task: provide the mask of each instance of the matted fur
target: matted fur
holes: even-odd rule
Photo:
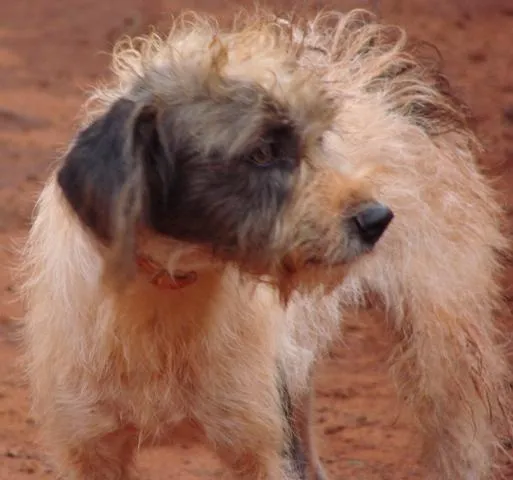
[[[353,261],[334,290],[287,292],[288,304],[283,305],[273,287],[244,276],[232,265],[206,263],[193,246],[150,238],[145,248],[170,269],[197,269],[199,282],[181,291],[162,293],[138,275],[118,294],[106,288],[102,280],[107,256],[70,210],[53,175],[42,192],[23,257],[27,361],[36,411],[47,443],[62,474],[72,480],[128,478],[127,466],[136,442],[163,432],[186,417],[200,424],[207,438],[241,478],[297,478],[283,466],[280,451],[286,432],[278,404],[276,360],[282,365],[298,417],[296,426],[309,449],[306,453],[319,478],[323,478],[310,437],[308,423],[310,377],[315,361],[328,346],[346,312],[363,304],[368,293],[376,294],[397,334],[397,347],[391,365],[402,398],[415,416],[425,445],[425,460],[434,479],[475,480],[490,478],[499,442],[497,426],[509,425],[509,372],[494,324],[494,314],[500,306],[500,253],[508,248],[500,227],[503,217],[493,189],[475,162],[477,144],[466,124],[463,108],[453,97],[435,62],[421,62],[420,53],[410,50],[403,30],[378,24],[367,12],[323,13],[311,20],[277,18],[265,11],[239,15],[232,29],[221,30],[212,18],[190,13],[176,18],[166,39],[156,35],[120,42],[113,53],[114,82],[97,90],[87,105],[86,126],[122,96],[137,101],[149,96],[165,98],[171,78],[180,80],[185,97],[191,88],[191,65],[207,79],[219,75],[254,82],[291,108],[307,139],[322,132],[323,150],[350,184],[302,184],[295,209],[313,208],[301,195],[325,195],[327,201],[353,187],[358,193],[363,176],[377,199],[392,208],[395,219],[372,253]],[[299,210],[285,216],[277,235],[286,237]],[[324,95],[335,107],[332,112],[318,110]],[[206,145],[213,145],[223,133],[214,126]],[[131,247],[124,246],[116,264],[123,266]],[[120,238],[127,232],[120,223]]]

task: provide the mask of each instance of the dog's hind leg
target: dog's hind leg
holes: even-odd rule
[[[312,382],[312,378],[310,378],[308,384],[308,389],[298,395],[298,397],[293,401],[290,396],[289,391],[284,382],[281,388],[283,410],[287,420],[289,433],[286,454],[291,468],[299,480],[328,480],[325,474],[315,447],[312,429],[312,407],[314,394]]]
[[[312,409],[314,394],[312,379],[310,379],[308,390],[301,394],[297,400],[292,404],[291,421],[293,453],[293,461],[297,471],[302,472],[303,477],[307,480],[328,480],[320,461],[319,456],[315,447],[314,438],[312,430]]]
[[[286,377],[282,373],[280,377],[281,379],[280,384],[281,404],[286,426],[287,432],[286,440],[283,453],[287,466],[290,471],[290,476],[294,475],[299,480],[309,480],[308,472],[309,462],[307,447],[304,443],[297,425],[295,416],[296,412],[301,414],[301,420],[307,420],[303,412],[300,408],[296,409],[291,397],[286,381]]]

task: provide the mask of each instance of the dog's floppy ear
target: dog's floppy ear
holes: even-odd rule
[[[143,165],[140,156],[145,147],[142,143],[148,135],[148,130],[152,128],[155,116],[149,107],[141,107],[131,100],[122,98],[114,103],[107,112],[81,131],[65,157],[63,164],[57,175],[57,181],[65,197],[82,222],[87,227],[101,240],[106,243],[113,241],[117,233],[117,225],[122,219],[118,216],[125,217],[124,221],[129,221],[129,216],[137,214],[141,204]]]
[[[120,98],[107,111],[78,134],[73,145],[68,152],[57,175],[57,181],[67,201],[82,222],[101,242],[107,246],[118,264],[127,262],[127,255],[132,255],[135,239],[135,229],[141,215],[145,192],[145,164],[148,160],[148,156],[166,155],[166,149],[160,140],[159,129],[157,125],[157,108],[151,105],[142,105],[128,99]]]

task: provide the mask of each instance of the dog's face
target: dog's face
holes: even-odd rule
[[[145,81],[135,87],[146,93],[136,99],[120,98],[101,116],[79,133],[58,174],[58,182],[66,198],[83,223],[106,245],[130,239],[139,225],[172,239],[200,246],[211,252],[217,260],[235,262],[244,270],[265,274],[290,274],[306,268],[330,266],[348,263],[373,248],[392,218],[392,212],[385,206],[374,201],[363,177],[344,175],[335,169],[323,142],[324,135],[330,130],[336,110],[328,95],[313,81],[305,80],[300,86],[307,94],[275,95],[257,82],[215,74],[200,81],[193,73],[188,77],[182,70],[180,75],[166,79],[167,91],[156,96]]]

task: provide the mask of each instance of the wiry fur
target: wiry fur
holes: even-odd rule
[[[311,446],[308,422],[310,377],[315,360],[327,347],[346,311],[363,304],[368,292],[376,294],[398,336],[392,367],[402,397],[414,414],[425,443],[425,458],[433,479],[474,480],[489,478],[499,444],[497,426],[508,424],[509,373],[494,324],[494,313],[500,306],[500,254],[508,247],[500,228],[502,213],[495,194],[476,163],[476,141],[466,125],[463,108],[452,96],[435,62],[424,62],[410,50],[402,30],[378,24],[362,11],[320,14],[313,21],[277,19],[265,12],[239,17],[232,30],[222,31],[213,20],[193,14],[177,18],[167,39],[152,36],[118,44],[114,56],[115,83],[98,90],[89,105],[88,125],[123,96],[137,102],[151,96],[166,102],[167,91],[179,91],[183,99],[191,98],[199,75],[217,92],[219,77],[253,82],[290,109],[310,152],[309,162],[326,173],[315,176],[305,166],[296,181],[296,198],[283,213],[269,248],[301,241],[316,234],[335,246],[329,222],[336,208],[349,197],[369,195],[389,206],[396,216],[373,253],[352,261],[333,290],[300,289],[307,280],[301,277],[284,288],[289,302],[283,306],[274,287],[238,272],[237,263],[212,262],[195,246],[150,235],[145,248],[170,269],[197,269],[198,283],[176,292],[161,292],[141,277],[130,278],[124,290],[110,290],[101,282],[102,275],[116,276],[129,261],[132,246],[123,245],[129,222],[143,208],[136,201],[128,215],[116,210],[117,268],[104,270],[109,258],[104,246],[83,229],[52,175],[41,196],[24,255],[25,295],[28,310],[25,322],[28,367],[35,405],[46,440],[62,473],[75,480],[127,478],[130,454],[138,439],[164,432],[184,418],[194,419],[230,466],[244,478],[295,478],[282,464],[281,450],[287,430],[280,404],[280,383],[287,384],[296,417],[291,426]],[[227,141],[214,120],[204,120],[208,112],[188,109],[186,102],[181,110],[186,126],[205,121],[210,135],[200,141],[205,148]],[[298,234],[294,223],[309,213],[326,228]],[[305,453],[319,479],[323,477],[312,445]],[[239,142],[229,139],[234,150],[250,142],[241,123]],[[328,166],[341,174],[334,181]],[[326,102],[334,111],[318,108]]]

